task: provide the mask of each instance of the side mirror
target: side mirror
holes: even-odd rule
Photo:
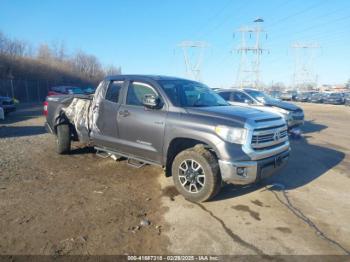
[[[159,97],[152,94],[145,94],[143,100],[143,105],[148,108],[153,109],[159,108],[161,103],[160,99]]]

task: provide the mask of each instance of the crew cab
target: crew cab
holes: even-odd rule
[[[266,94],[258,90],[246,88],[242,89],[219,89],[215,91],[232,105],[249,107],[277,114],[281,116],[286,120],[289,130],[290,130],[303,124],[304,122],[304,114],[303,110],[299,107],[291,103],[286,102],[273,98]]]
[[[94,95],[89,96],[79,95],[48,96],[46,107],[46,127],[49,132],[57,136],[57,150],[59,154],[70,153],[71,141],[77,140],[95,147],[99,151],[105,152],[116,157],[122,156],[139,168],[143,164],[153,164],[165,168],[165,176],[172,176],[176,189],[188,200],[198,202],[209,200],[219,192],[222,182],[244,185],[253,183],[270,176],[287,164],[290,149],[286,122],[282,116],[256,109],[238,106],[231,106],[220,96],[204,84],[184,79],[164,76],[120,75],[105,78],[98,86]]]

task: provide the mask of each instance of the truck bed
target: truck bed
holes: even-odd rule
[[[57,95],[53,96],[49,96],[47,99],[48,105],[48,109],[47,122],[54,133],[54,128],[57,124],[57,120],[63,112],[67,118],[69,122],[75,130],[74,130],[80,141],[84,143],[89,143],[90,139],[91,121],[91,113],[92,115],[91,105],[93,100],[93,96],[89,95]]]

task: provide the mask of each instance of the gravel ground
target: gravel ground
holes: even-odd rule
[[[172,185],[171,178],[164,178],[161,168],[149,166],[138,169],[128,166],[126,161],[115,161],[110,158],[104,159],[97,156],[93,149],[76,144],[71,155],[62,156],[55,153],[55,138],[44,131],[44,119],[41,115],[41,108],[33,105],[22,107],[0,124],[0,254],[49,254],[53,255],[76,254],[253,254],[261,255],[292,254],[350,254],[350,228],[349,224],[350,210],[349,195],[350,179],[350,147],[349,130],[350,108],[342,106],[300,104],[306,112],[306,123],[302,140],[293,140],[290,162],[286,169],[263,184],[247,187],[225,186],[217,197],[211,202],[200,204],[189,203],[178,194]]]
[[[70,156],[61,156],[55,153],[55,141],[54,136],[47,134],[43,127],[44,119],[41,115],[41,107],[33,107],[29,108],[21,108],[0,124],[0,247],[0,254],[49,254],[53,255],[70,254],[143,254],[164,252],[168,239],[161,234],[165,228],[161,219],[160,196],[162,192],[156,178],[160,175],[161,169],[150,166],[138,169],[127,166],[126,161],[115,161],[110,158],[104,159],[97,157],[91,148],[81,148],[77,144]],[[140,225],[141,221],[146,219],[151,225]]]

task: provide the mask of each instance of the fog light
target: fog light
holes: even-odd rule
[[[246,175],[246,168],[244,167],[237,167],[236,171],[237,175],[245,177]]]

